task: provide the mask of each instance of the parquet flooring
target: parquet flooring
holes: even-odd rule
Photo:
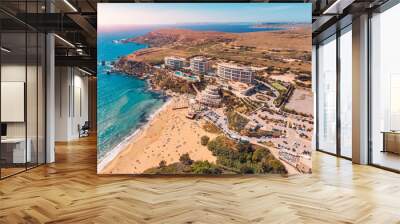
[[[40,167],[0,181],[0,223],[146,223],[308,223],[400,223],[400,175],[368,166],[353,165],[348,161],[317,152],[313,156],[313,174],[286,178],[278,176],[251,176],[214,178],[200,177],[159,177],[155,178],[127,176],[96,176],[96,138],[90,137],[83,140],[65,144],[57,144],[56,163]]]

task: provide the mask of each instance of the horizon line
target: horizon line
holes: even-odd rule
[[[313,23],[306,21],[288,21],[270,22],[266,22],[268,21],[262,22],[263,21],[255,22],[246,22],[240,21],[242,22],[201,22],[173,23],[168,23],[148,24],[104,24],[102,25],[98,24],[98,27],[125,27],[129,26],[132,27],[137,26],[135,27],[145,26],[149,26],[168,25],[182,25],[201,24],[309,24],[311,25]]]

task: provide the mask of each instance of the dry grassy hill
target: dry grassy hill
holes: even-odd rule
[[[311,71],[311,27],[306,27],[302,26],[297,28],[280,31],[265,31],[245,33],[229,33],[209,31],[197,31],[181,29],[162,29],[150,32],[145,35],[128,39],[125,41],[149,44],[150,48],[138,51],[128,56],[130,60],[144,61],[153,64],[161,63],[164,57],[170,55],[189,57],[196,55],[203,55],[220,59],[232,60],[255,66],[272,66],[280,68],[287,68],[305,71]]]

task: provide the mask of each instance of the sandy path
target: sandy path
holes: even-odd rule
[[[207,160],[214,163],[216,159],[206,147],[200,144],[200,140],[201,136],[206,135],[212,139],[217,135],[209,133],[201,129],[201,121],[190,120],[185,117],[187,109],[172,110],[176,103],[174,99],[166,108],[153,118],[148,127],[141,133],[136,136],[104,169],[98,173],[105,174],[139,174],[149,168],[157,166],[161,160],[166,160],[168,164],[179,161],[180,154],[188,153],[193,160]]]

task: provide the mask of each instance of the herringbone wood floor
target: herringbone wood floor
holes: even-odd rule
[[[149,178],[126,176],[96,176],[96,142],[94,137],[80,141],[57,145],[57,160],[55,164],[40,167],[10,178],[0,181],[0,223],[173,223],[323,223],[400,223],[400,175],[366,166],[353,165],[348,161],[320,153],[314,153],[313,174],[286,178],[278,176],[234,177],[224,178],[189,177],[181,178]]]

